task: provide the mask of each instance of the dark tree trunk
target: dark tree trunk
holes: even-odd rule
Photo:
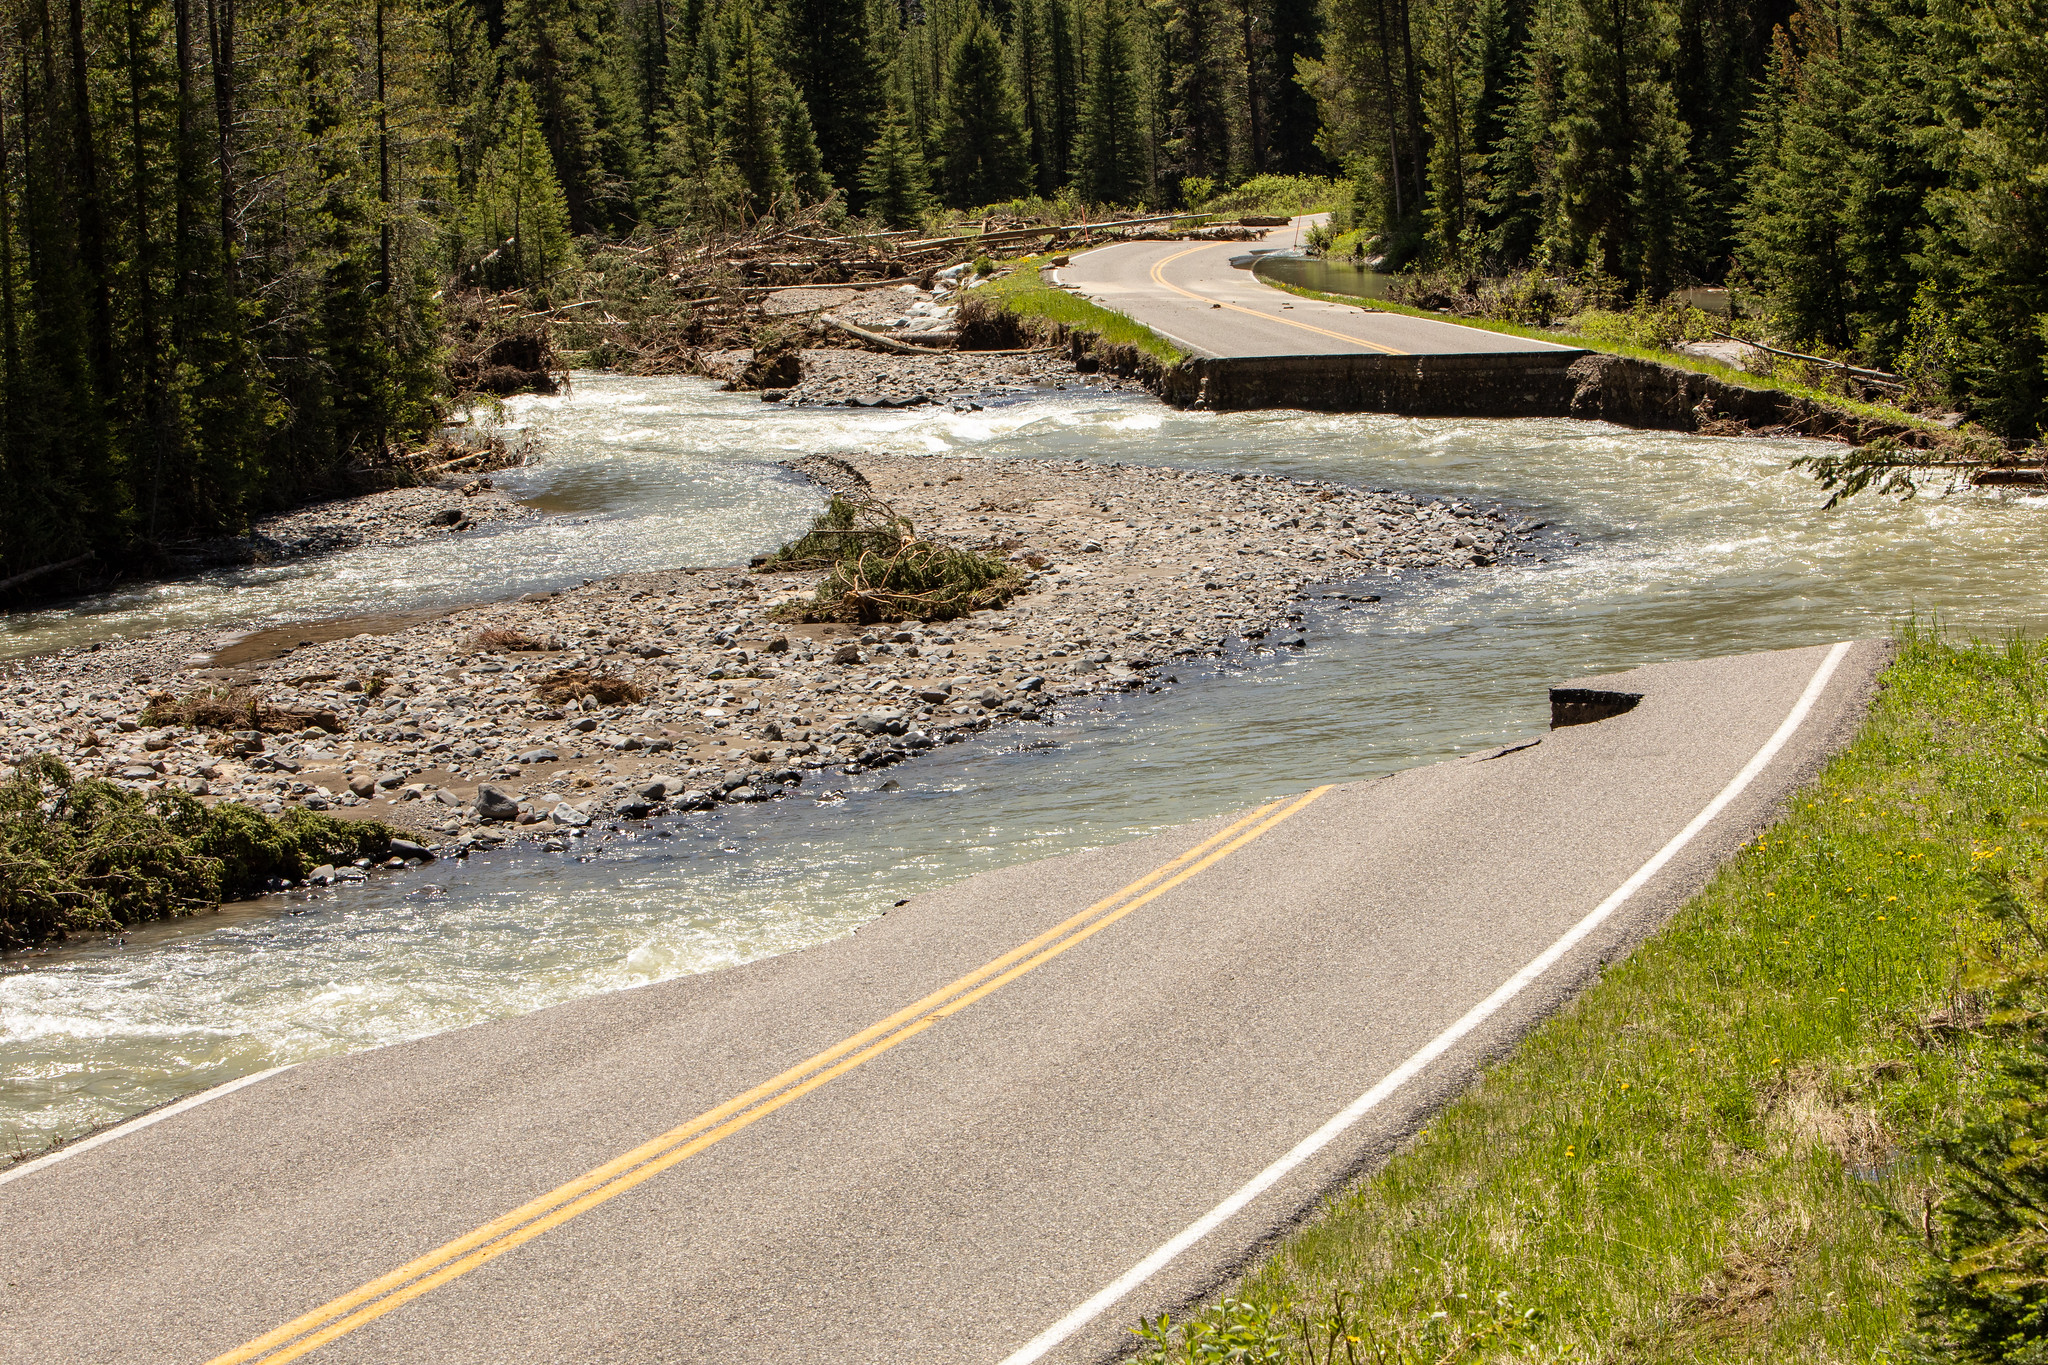
[[[102,401],[113,387],[113,306],[107,261],[105,212],[98,181],[90,102],[89,72],[84,29],[83,0],[69,0],[69,37],[76,166],[79,180],[77,198],[81,259],[92,296],[91,358]]]
[[[211,46],[216,123],[218,171],[218,213],[224,287],[231,298],[236,290],[234,211],[233,137],[234,0],[208,0],[209,35]]]

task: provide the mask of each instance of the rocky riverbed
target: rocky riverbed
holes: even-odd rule
[[[1176,663],[1239,648],[1302,648],[1300,598],[1309,583],[1357,583],[1351,602],[1372,603],[1371,582],[1410,568],[1482,569],[1510,551],[1520,532],[1486,509],[1303,480],[1071,462],[943,456],[853,456],[796,461],[823,489],[880,497],[923,534],[1009,557],[1026,577],[1023,592],[1004,607],[941,623],[787,625],[775,608],[814,589],[818,575],[731,568],[642,573],[433,617],[294,627],[234,638],[183,630],[14,661],[0,673],[0,758],[55,752],[79,773],[136,786],[167,786],[276,813],[297,806],[389,821],[453,852],[528,836],[567,848],[591,826],[731,803],[832,794],[833,779],[897,763],[991,725],[1032,723],[1079,695],[1168,684]],[[288,733],[198,731],[140,723],[151,699],[225,689],[309,721]]]
[[[905,355],[872,350],[843,337],[845,344],[801,349],[797,379],[762,389],[763,400],[801,406],[907,407],[936,402],[969,411],[1006,397],[1071,388],[1132,392],[1143,388],[1136,381],[1078,370],[1064,346],[1018,351],[953,350],[959,298],[972,286],[964,268],[956,268],[929,281],[869,290],[818,288],[790,289],[769,297],[763,312],[794,321],[821,314],[910,345],[935,348],[932,354]],[[755,357],[752,349],[705,352],[697,360],[706,373],[738,383]]]

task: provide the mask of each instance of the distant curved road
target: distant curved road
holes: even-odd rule
[[[1131,317],[1195,354],[1222,357],[1358,354],[1473,354],[1575,349],[1454,324],[1296,297],[1259,281],[1250,269],[1231,266],[1231,258],[1247,256],[1255,247],[1292,245],[1298,227],[1273,230],[1262,243],[1133,242],[1114,245],[1077,255],[1053,277],[1092,301]]]

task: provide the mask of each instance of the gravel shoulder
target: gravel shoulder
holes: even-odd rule
[[[735,803],[819,794],[831,779],[894,764],[993,725],[1030,723],[1079,695],[1163,685],[1173,662],[1220,654],[1233,643],[1271,649],[1295,644],[1302,588],[1417,568],[1482,569],[1510,549],[1518,534],[1488,510],[1304,480],[1040,460],[858,455],[808,457],[793,464],[827,490],[860,489],[887,502],[925,534],[1005,555],[1024,568],[1027,587],[1010,605],[951,622],[870,627],[779,624],[772,609],[815,589],[817,574],[700,568],[614,577],[568,591],[434,615],[278,628],[221,651],[217,632],[176,631],[12,661],[0,673],[0,760],[54,752],[80,773],[134,786],[163,785],[276,813],[297,806],[390,822],[454,853],[524,837],[568,847],[592,826]],[[270,706],[333,714],[341,730],[236,736],[139,725],[150,694],[243,686]],[[562,669],[635,685],[641,701],[541,700],[537,685]]]

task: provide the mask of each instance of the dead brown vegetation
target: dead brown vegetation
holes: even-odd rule
[[[547,649],[547,643],[516,629],[501,627],[492,627],[480,631],[472,641],[472,650],[481,653],[543,651]]]
[[[600,705],[635,704],[645,699],[646,691],[640,684],[622,675],[580,668],[555,670],[536,681],[535,692],[542,700],[558,705],[579,702],[589,697]]]
[[[333,711],[281,707],[268,703],[246,686],[199,691],[182,697],[162,692],[151,694],[148,705],[138,718],[140,725],[226,731],[254,730],[264,733],[283,733],[313,728],[340,734],[345,727]]]

